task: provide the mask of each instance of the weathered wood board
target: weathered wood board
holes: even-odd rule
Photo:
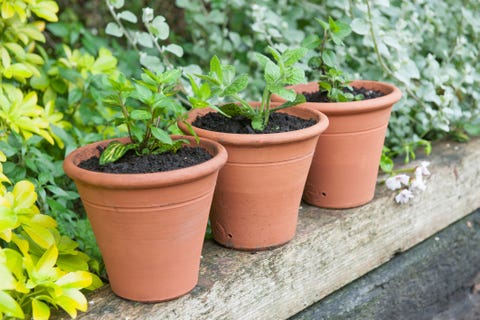
[[[465,144],[443,142],[434,146],[434,155],[429,157],[431,175],[427,182],[427,190],[405,205],[398,205],[393,202],[394,193],[387,190],[384,185],[378,184],[375,199],[365,206],[347,210],[325,210],[302,204],[296,238],[285,246],[271,251],[252,253],[229,250],[209,241],[204,246],[199,283],[192,292],[176,300],[161,303],[145,304],[127,301],[115,296],[107,285],[89,296],[89,311],[79,315],[78,319],[163,319],[246,319],[285,319],[389,260],[396,253],[406,250],[480,207],[480,138]]]

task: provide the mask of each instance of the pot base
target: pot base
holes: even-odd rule
[[[290,242],[293,238],[292,236],[292,239],[290,239],[284,242],[274,245],[263,247],[239,247],[232,245],[228,243],[222,243],[215,239],[214,238],[215,243],[216,243],[221,246],[230,249],[234,249],[239,251],[250,252],[255,253],[253,252],[266,251],[276,249],[281,247],[285,245]]]
[[[113,293],[117,296],[123,299],[130,301],[145,303],[150,303],[152,304],[162,302],[166,302],[171,301],[186,295],[192,291],[196,286],[198,280],[197,280],[194,285],[188,288],[184,289],[184,291],[180,293],[174,295],[162,297],[154,298],[156,297],[147,297],[131,296],[128,294],[123,294],[118,292],[113,288],[111,288]]]
[[[325,202],[323,198],[317,196],[315,197],[311,195],[306,197],[305,193],[302,199],[305,203],[306,203],[310,205],[322,208],[329,209],[349,209],[359,207],[364,205],[372,201],[374,197],[373,195],[367,199],[349,203],[341,202],[343,203],[333,203]]]

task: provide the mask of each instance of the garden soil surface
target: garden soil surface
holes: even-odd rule
[[[119,174],[142,173],[151,173],[167,171],[189,167],[206,161],[212,158],[212,155],[202,148],[198,147],[187,147],[180,148],[176,153],[169,152],[153,155],[144,155],[140,156],[136,155],[134,151],[130,151],[116,162],[103,165],[99,165],[99,157],[95,156],[83,161],[79,163],[79,167],[84,169],[98,172]]]
[[[359,87],[352,87],[352,90],[345,88],[343,92],[351,93],[355,96],[359,94],[362,94],[364,98],[360,100],[366,100],[380,97],[386,95],[380,91],[367,89],[363,87],[357,88]],[[305,92],[301,93],[305,96],[307,102],[329,102],[326,92],[315,91],[317,92]]]
[[[243,116],[235,116],[231,118],[228,118],[216,112],[211,112],[197,118],[192,122],[193,126],[207,130],[219,132],[241,134],[266,134],[286,132],[303,129],[312,126],[316,124],[316,120],[312,119],[304,119],[284,113],[276,112],[271,113],[270,116],[269,121],[264,131],[257,131],[252,128],[250,119]]]

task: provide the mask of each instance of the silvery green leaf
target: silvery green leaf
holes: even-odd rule
[[[226,17],[226,15],[218,10],[212,10],[208,15],[208,20],[210,23],[221,24],[223,23]]]
[[[106,27],[105,32],[110,35],[117,37],[122,37],[123,35],[123,30],[119,25],[114,22],[109,22]]]
[[[411,78],[412,79],[418,79],[420,78],[420,74],[418,69],[415,63],[411,60],[406,60],[401,63],[399,68],[395,73],[395,75],[405,82],[409,82]]]
[[[124,0],[108,0],[109,4],[111,4],[115,9],[119,9],[123,7],[124,5]]]
[[[268,28],[268,33],[274,38],[281,38],[282,36],[281,34],[277,29],[273,28]]]
[[[386,57],[390,57],[391,55],[389,50],[387,46],[382,42],[381,42],[377,44],[379,45],[378,46],[379,52],[380,52],[382,56]]]
[[[190,6],[191,2],[192,1],[186,0],[176,0],[175,2],[176,6],[178,6],[180,8],[186,8]]]
[[[439,105],[441,104],[441,102],[440,98],[437,94],[434,85],[431,83],[426,83],[424,84],[418,88],[417,93],[419,97],[426,101],[433,102]]]
[[[148,48],[152,48],[153,46],[153,42],[152,38],[149,33],[143,32],[137,32],[136,35],[137,42],[142,46]]]
[[[229,32],[228,36],[232,43],[232,45],[236,48],[238,48],[241,44],[242,41],[240,35],[238,33],[234,32]]]
[[[164,40],[168,38],[170,30],[170,29],[163,16],[159,16],[155,17],[150,26],[150,30],[154,36],[160,39],[160,40]]]
[[[148,54],[144,54],[140,56],[140,63],[145,67],[150,70],[157,72],[162,72],[164,71],[164,67],[161,61],[158,57],[149,55]]]
[[[201,67],[195,64],[192,64],[185,66],[182,68],[185,74],[200,74],[202,71]]]
[[[385,44],[396,49],[400,49],[401,47],[401,46],[397,39],[391,36],[384,36],[383,39],[382,39]]]
[[[169,52],[170,52],[176,56],[178,57],[182,57],[184,53],[183,49],[181,46],[174,44],[170,44],[166,46],[165,45],[164,49]]]
[[[420,79],[420,73],[414,61],[410,60],[408,60],[406,64],[406,70],[411,74],[411,78],[418,79]]]
[[[125,20],[132,23],[137,23],[137,19],[136,15],[131,12],[132,11],[125,10],[118,14],[118,18]]]
[[[369,32],[369,26],[367,22],[363,19],[359,18],[355,18],[352,22],[351,25],[352,31],[360,35],[367,35]]]
[[[152,8],[146,7],[147,8],[143,8],[142,19],[143,22],[146,23],[147,23],[153,20],[154,16],[153,12],[154,13]]]

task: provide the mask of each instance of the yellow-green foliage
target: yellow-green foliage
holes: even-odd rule
[[[42,32],[45,27],[45,21],[35,19],[39,18],[49,21],[57,21],[58,6],[55,1],[49,1],[35,0],[31,1],[11,0],[0,0],[0,134],[0,138],[12,131],[19,133],[27,140],[33,133],[41,136],[53,145],[54,137],[50,128],[50,123],[54,124],[61,119],[61,115],[54,112],[52,106],[43,107],[37,104],[38,100],[37,93],[33,91],[23,92],[19,88],[27,83],[27,79],[35,76],[39,76],[44,60],[40,55],[34,52],[37,42],[45,42],[45,37]]]
[[[1,76],[9,79],[13,78],[20,82],[24,82],[33,75],[39,75],[38,68],[44,63],[43,58],[33,52],[36,42],[45,42],[45,38],[42,32],[45,26],[45,22],[34,20],[34,16],[50,21],[57,21],[58,5],[53,1],[49,1],[35,0],[31,1],[11,0],[0,0],[0,11],[1,15],[0,26],[0,55],[1,59],[0,72]]]
[[[41,136],[53,145],[54,141],[50,129],[50,123],[54,123],[61,119],[62,115],[58,113],[47,114],[47,109],[43,108],[37,104],[38,100],[36,92],[30,91],[25,94],[19,89],[12,85],[8,84],[3,84],[0,94],[0,128],[5,132],[12,131],[22,134],[26,140],[33,134]]]
[[[50,307],[63,308],[73,319],[77,314],[77,310],[86,311],[88,304],[86,299],[81,290],[86,288],[91,289],[98,288],[102,283],[98,277],[88,271],[90,260],[88,256],[77,250],[77,243],[65,236],[61,236],[56,228],[56,221],[49,216],[41,214],[35,203],[37,196],[34,186],[31,182],[24,180],[15,184],[10,192],[4,185],[0,183],[0,280],[0,317],[12,317],[24,319],[48,319],[50,315]],[[10,183],[8,179],[4,174],[0,165],[0,182]],[[0,152],[0,162],[5,160],[4,154]]]

